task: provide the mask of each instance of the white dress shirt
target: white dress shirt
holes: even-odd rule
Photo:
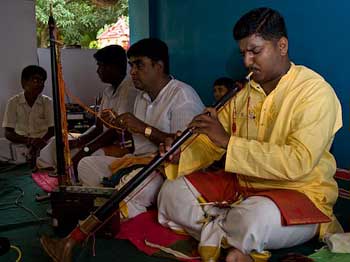
[[[196,91],[190,86],[176,79],[172,79],[159,93],[155,100],[152,101],[149,95],[145,92],[140,92],[136,98],[134,108],[134,114],[135,116],[149,125],[156,128],[165,133],[175,133],[179,130],[183,131],[194,117],[202,112],[203,112],[204,106]],[[134,154],[139,155],[154,152],[158,150],[158,146],[153,144],[151,141],[142,134],[133,134],[135,149]]]

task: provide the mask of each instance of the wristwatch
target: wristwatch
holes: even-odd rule
[[[145,129],[144,133],[145,137],[149,138],[151,135],[152,131],[152,127],[148,126],[145,128]]]
[[[83,149],[84,152],[87,153],[91,150],[90,149],[88,146],[85,146]]]

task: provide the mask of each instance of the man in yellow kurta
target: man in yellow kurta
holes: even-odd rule
[[[226,258],[226,262],[241,261],[253,261],[249,254],[253,251],[261,252],[265,249],[274,249],[293,246],[305,242],[318,234],[322,237],[327,232],[338,232],[342,229],[331,211],[337,198],[337,185],[333,178],[336,168],[335,159],[329,151],[335,134],[342,127],[341,106],[331,86],[319,75],[306,67],[294,65],[288,58],[288,40],[283,17],[277,12],[268,8],[260,8],[251,11],[243,16],[234,27],[234,37],[238,42],[246,67],[253,73],[251,81],[218,113],[209,108],[210,114],[205,114],[195,117],[190,125],[195,133],[201,134],[194,140],[184,146],[178,161],[174,161],[166,167],[166,173],[169,179],[163,186],[158,198],[159,214],[159,222],[163,225],[179,231],[185,231],[199,240],[199,251],[203,261],[217,261],[221,245],[232,247]],[[228,208],[200,204],[200,199],[211,201],[206,195],[213,195],[213,192],[204,192],[212,189],[220,194],[224,191],[237,190],[237,183],[239,188],[254,189],[253,192],[266,191],[286,193],[287,198],[280,195],[274,198],[256,194],[245,195],[243,201]],[[221,158],[226,153],[225,172],[215,175],[203,172],[192,173],[208,167],[212,162]],[[297,217],[286,223],[280,222],[289,217],[282,211],[290,205],[297,208],[291,213]],[[315,222],[320,216],[325,215],[329,218],[327,223]],[[292,202],[301,195],[302,199],[301,203]],[[310,212],[315,214],[308,217],[302,214]]]

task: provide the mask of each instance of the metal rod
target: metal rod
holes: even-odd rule
[[[63,180],[63,176],[65,176],[65,169],[64,148],[62,136],[61,114],[60,103],[60,94],[57,70],[56,45],[55,37],[54,33],[55,27],[55,22],[52,13],[49,17],[48,25],[49,29],[50,45],[51,67],[52,82],[53,98],[54,114],[55,134],[56,149],[57,165],[57,172],[59,181],[61,186]]]

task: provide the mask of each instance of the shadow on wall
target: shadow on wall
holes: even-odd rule
[[[100,94],[107,85],[101,82],[96,72],[97,69],[96,62],[93,55],[97,50],[87,49],[61,49],[61,56],[62,66],[63,72],[63,76],[67,87],[73,94],[81,99],[84,104],[94,104],[96,95]],[[44,67],[48,74],[48,78],[45,84],[45,93],[52,97],[52,81],[51,76],[50,53],[50,49],[46,48],[38,48],[38,57],[40,66]],[[66,102],[74,102],[69,100]]]

